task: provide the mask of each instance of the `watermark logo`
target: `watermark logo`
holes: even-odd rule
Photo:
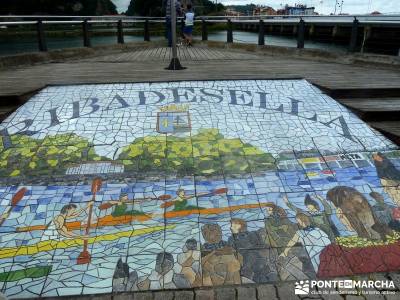
[[[395,287],[393,281],[388,280],[378,281],[366,280],[362,281],[348,280],[302,280],[295,283],[295,295],[322,294],[355,294],[359,293],[359,290],[363,290],[363,294],[395,294]],[[384,289],[386,291],[378,291]]]
[[[304,281],[300,281],[295,283],[295,294],[298,295],[305,295],[309,294],[310,289],[310,285],[308,280]]]

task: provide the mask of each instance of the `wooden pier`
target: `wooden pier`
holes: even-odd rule
[[[91,83],[107,83],[218,79],[270,79],[303,78],[314,84],[355,112],[364,120],[396,142],[400,142],[400,72],[398,67],[387,64],[357,62],[356,57],[348,56],[340,59],[327,53],[303,50],[291,50],[277,47],[233,44],[228,46],[224,43],[209,42],[199,43],[193,48],[180,47],[178,53],[182,63],[187,69],[179,71],[169,71],[164,69],[170,60],[170,49],[157,43],[142,43],[128,47],[97,48],[88,53],[83,49],[67,59],[63,58],[61,54],[57,54],[58,59],[54,59],[54,53],[44,54],[49,56],[48,60],[44,59],[41,63],[4,68],[0,70],[0,87],[1,111],[3,119],[26,100],[28,96],[47,85]]]

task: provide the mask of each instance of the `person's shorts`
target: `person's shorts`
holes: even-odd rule
[[[191,35],[193,31],[193,26],[185,26],[183,32],[184,34]]]

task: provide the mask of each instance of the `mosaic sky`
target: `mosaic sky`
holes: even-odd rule
[[[400,270],[400,152],[397,146],[369,127],[348,110],[304,80],[238,80],[232,81],[193,81],[127,84],[52,86],[43,89],[0,125],[0,292],[11,298],[28,298],[146,290],[170,289],[313,279]]]

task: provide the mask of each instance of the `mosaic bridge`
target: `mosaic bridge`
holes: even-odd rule
[[[400,270],[400,151],[396,146],[361,121],[353,114],[304,80],[250,80],[246,81],[212,81],[64,86],[46,87],[0,125],[0,292],[11,298],[27,298],[126,291],[168,289],[323,278]]]

